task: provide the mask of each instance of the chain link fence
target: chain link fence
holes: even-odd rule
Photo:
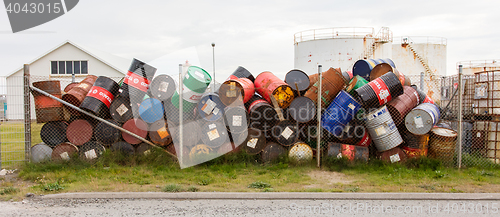
[[[406,76],[397,70],[389,60],[359,60],[350,72],[332,68],[321,70],[321,74],[307,74],[299,70],[290,70],[283,79],[270,72],[263,72],[255,76],[243,67],[238,67],[230,77],[221,84],[214,85],[209,74],[199,67],[183,66],[175,76],[155,74],[154,68],[135,59],[126,76],[113,78],[92,76],[77,76],[74,82],[70,77],[55,78],[31,76],[32,94],[24,91],[23,78],[9,84],[19,86],[6,88],[15,92],[7,92],[6,100],[8,105],[6,121],[2,122],[2,167],[28,159],[34,162],[67,160],[76,157],[94,163],[106,150],[117,151],[125,155],[148,155],[155,146],[176,156],[182,168],[193,166],[232,152],[245,152],[263,163],[271,163],[287,157],[294,164],[317,160],[318,166],[323,158],[346,158],[352,161],[369,161],[375,159],[396,163],[419,157],[435,158],[450,167],[473,166],[487,167],[500,161],[500,146],[497,138],[500,134],[498,97],[496,92],[500,83],[500,74],[494,71],[462,76],[462,86],[457,75],[445,77],[425,76]],[[32,118],[24,118],[26,111],[23,96],[30,96]],[[48,93],[61,101],[49,97],[38,90]]]

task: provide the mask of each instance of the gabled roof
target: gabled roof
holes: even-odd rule
[[[67,44],[70,44],[91,56],[95,58],[114,69],[123,74],[127,74],[126,73],[132,61],[132,59],[123,58],[103,51],[92,48],[79,45],[71,41],[68,40],[50,50],[39,57],[35,59],[27,64],[31,64],[46,56],[54,51]],[[9,77],[23,68],[24,67],[20,67],[6,76]]]

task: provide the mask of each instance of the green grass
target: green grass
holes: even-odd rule
[[[0,143],[2,155],[1,157],[2,163],[2,168],[10,168],[19,166],[25,159],[25,131],[23,122],[19,121],[20,122],[2,122],[0,126]],[[38,124],[33,122],[31,127],[32,133],[31,139],[33,145],[43,142],[40,137],[40,131],[43,124]]]
[[[173,192],[171,193],[179,192],[183,191],[182,186],[175,184],[169,184],[165,186],[162,190],[164,192]]]

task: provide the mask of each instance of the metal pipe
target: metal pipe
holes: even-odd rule
[[[458,90],[458,97],[459,95],[458,102],[458,167],[460,170],[462,162],[462,130],[463,132],[462,125],[462,119],[463,121],[462,112],[462,86],[462,65],[459,65],[459,69]]]
[[[212,87],[213,85],[212,90],[213,88],[212,92],[215,93],[215,81],[216,83],[215,76],[215,43],[213,43],[211,44],[213,49],[212,48],[213,52],[213,83]]]
[[[154,147],[161,148],[149,141],[129,131],[110,122],[82,109],[71,104],[56,97],[55,97],[48,93],[35,87],[29,87],[33,92],[33,90],[38,92],[46,96],[74,109],[84,114],[102,122],[112,127],[128,134],[150,145]],[[176,159],[178,158],[175,155],[171,153],[166,150],[162,149],[164,151]]]
[[[179,141],[180,145],[179,150],[180,154],[179,152],[180,159],[179,162],[182,168],[183,160],[183,114],[183,84],[182,79],[183,75],[182,64],[179,64],[179,110]]]
[[[318,72],[319,78],[318,82],[319,82],[318,88],[317,107],[317,121],[318,119],[317,127],[316,132],[317,130],[317,157],[316,155],[317,161],[317,167],[319,168],[321,165],[321,158],[320,160],[321,152],[321,106],[322,86],[322,77],[321,73],[322,69],[322,65],[318,65]]]
[[[31,150],[31,120],[30,91],[29,89],[30,85],[30,71],[29,66],[28,64],[24,64],[23,71],[24,69],[24,116],[25,138],[25,160],[28,161],[30,160]]]

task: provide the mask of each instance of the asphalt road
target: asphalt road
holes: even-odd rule
[[[496,194],[474,194],[417,194],[413,196],[409,194],[329,194],[293,193],[289,195],[289,199],[283,199],[287,193],[277,194],[258,194],[246,193],[225,195],[220,193],[186,194],[167,194],[152,196],[144,196],[141,200],[137,194],[120,197],[119,193],[112,195],[91,195],[65,194],[31,198],[18,202],[0,202],[0,216],[70,216],[74,217],[83,216],[284,216],[288,217],[303,216],[401,216],[409,217],[414,216],[500,216],[500,195]],[[221,199],[213,199],[216,195]],[[247,199],[252,196],[256,199]],[[91,197],[100,197],[99,199]]]

